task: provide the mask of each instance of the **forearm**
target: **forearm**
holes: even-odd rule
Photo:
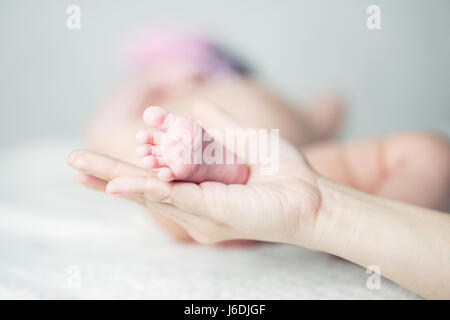
[[[427,298],[450,298],[450,218],[447,214],[372,196],[320,177],[318,184],[322,197],[322,204],[318,217],[317,230],[318,248],[322,250],[339,256],[363,266],[376,265],[380,268],[382,275]]]

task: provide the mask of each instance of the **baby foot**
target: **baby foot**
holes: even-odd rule
[[[199,183],[205,181],[216,181],[228,184],[242,184],[246,182],[249,174],[249,168],[246,164],[238,163],[236,156],[219,143],[210,138],[206,132],[198,122],[167,111],[161,107],[151,106],[145,110],[143,117],[146,123],[158,131],[152,132],[137,132],[136,139],[139,145],[136,150],[138,157],[142,158],[142,166],[147,169],[159,169],[158,176],[163,181],[181,180]]]

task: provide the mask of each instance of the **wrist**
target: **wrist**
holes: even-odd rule
[[[319,191],[321,199],[321,203],[316,215],[316,221],[313,234],[312,249],[326,252],[346,258],[353,255],[351,251],[354,244],[360,242],[365,228],[371,225],[371,205],[373,201],[373,197],[367,194],[328,179],[324,177],[320,177],[317,181],[317,187]]]
[[[305,247],[309,249],[336,254],[336,250],[346,245],[354,236],[350,234],[349,226],[352,221],[352,210],[347,210],[351,202],[351,198],[347,193],[353,190],[340,184],[321,176],[316,176],[314,183],[314,187],[315,191],[318,195],[318,204],[313,212],[307,215],[302,214],[301,221],[301,225],[299,225],[298,230],[288,242],[289,243]]]
[[[345,221],[349,218],[345,215],[349,215],[350,213],[344,209],[346,200],[339,190],[339,186],[334,182],[324,177],[320,177],[317,181],[317,187],[321,198],[320,206],[316,214],[316,218],[313,235],[313,244],[312,249],[325,252],[332,253],[336,247],[342,246],[347,240],[342,237],[345,235],[344,229]]]
[[[372,265],[378,266],[383,276],[425,297],[448,297],[448,286],[442,285],[442,279],[448,277],[449,264],[448,245],[450,225],[450,221],[447,214],[394,201],[373,196],[345,186],[324,178],[319,178],[317,183],[321,196],[321,205],[317,215],[315,230],[314,249],[333,254],[365,267]]]

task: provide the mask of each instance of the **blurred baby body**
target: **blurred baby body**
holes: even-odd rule
[[[280,136],[297,146],[308,142],[318,137],[323,138],[330,136],[336,127],[339,116],[340,104],[337,98],[325,97],[316,103],[316,107],[304,112],[278,95],[262,86],[254,79],[252,69],[239,59],[222,49],[215,43],[206,38],[181,32],[158,29],[136,35],[122,50],[121,60],[131,73],[131,77],[109,97],[97,114],[88,131],[88,142],[97,150],[130,162],[137,164],[129,145],[131,128],[148,130],[142,120],[143,111],[150,105],[162,105],[168,110],[190,118],[196,118],[196,104],[201,103],[208,103],[222,110],[232,118],[239,119],[240,124],[248,128],[280,129]]]

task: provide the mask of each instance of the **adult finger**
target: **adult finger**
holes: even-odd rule
[[[78,150],[71,153],[68,157],[67,161],[69,165],[78,170],[104,180],[109,181],[117,177],[134,175],[139,176],[144,176],[153,175],[154,173],[114,158],[94,152],[86,150]]]
[[[74,177],[74,182],[75,182],[89,188],[99,191],[104,192],[106,188],[107,182],[104,180],[98,178],[89,174],[82,173],[78,174]]]
[[[179,209],[179,215],[178,220],[185,220],[182,216],[187,213],[203,217],[216,222],[232,223],[242,218],[242,212],[246,212],[240,200],[243,196],[248,195],[248,199],[253,199],[249,189],[244,185],[227,185],[216,182],[206,182],[199,184],[184,182],[165,182],[154,178],[148,177],[130,176],[132,177],[122,177],[114,179],[107,185],[106,192],[118,195],[140,195],[151,201],[168,204]]]
[[[94,190],[102,192],[106,192],[107,181],[100,179],[94,176],[92,176],[88,174],[81,173],[77,175],[76,175],[74,179],[74,182]],[[142,205],[146,203],[142,196],[126,195],[122,195],[119,197],[129,200],[133,201]]]
[[[257,147],[257,143],[256,128],[249,128],[245,125],[225,111],[217,107],[210,103],[202,101],[198,101],[194,107],[194,113],[196,118],[212,138],[226,147],[227,149],[235,154],[242,159],[248,160],[250,150],[250,146]]]
[[[149,200],[159,202],[170,202],[171,187],[171,183],[165,182],[153,177],[133,176],[128,176],[124,177],[119,177],[112,180],[107,184],[106,188],[106,192],[110,194],[121,195],[133,195],[146,196]]]

